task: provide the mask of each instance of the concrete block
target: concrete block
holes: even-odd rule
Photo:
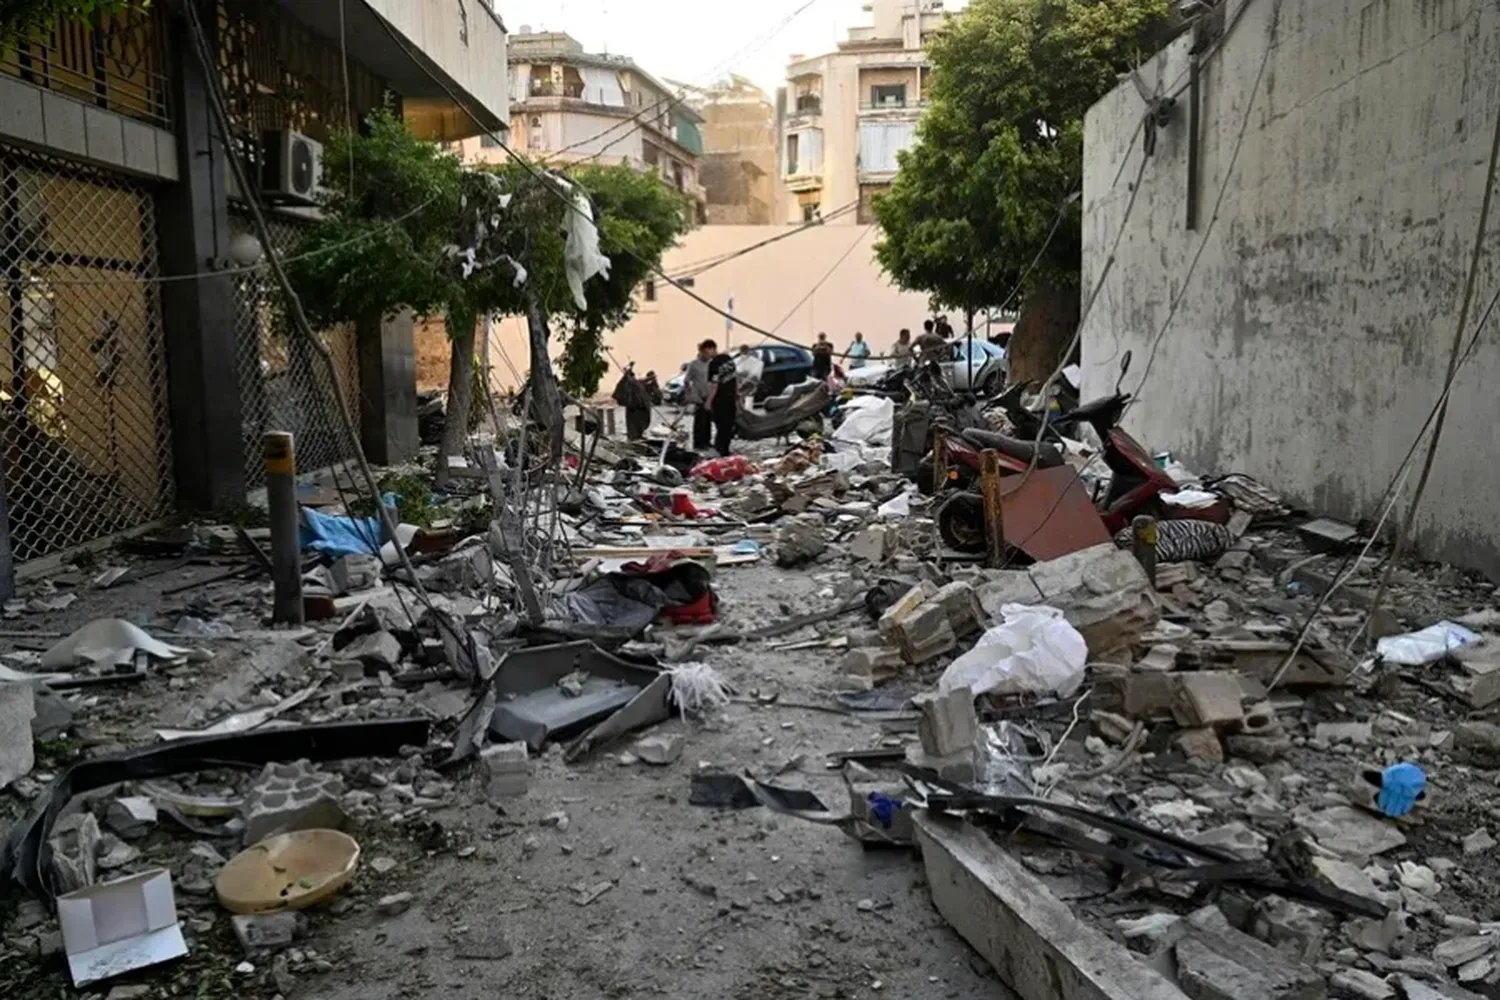
[[[958,580],[940,588],[931,601],[941,606],[955,634],[961,638],[978,632],[985,621],[985,613],[972,585]]]
[[[899,626],[911,615],[921,607],[937,592],[937,588],[929,582],[925,581],[911,588],[882,613],[876,626],[881,634],[888,642],[897,640]]]
[[[32,722],[36,714],[34,685],[30,682],[0,683],[0,791],[16,779],[29,773],[35,765]]]
[[[914,767],[927,769],[935,772],[941,777],[952,782],[971,784],[975,779],[974,751],[972,747],[942,756],[930,754],[915,746],[908,746],[906,753],[906,761]]]
[[[1165,977],[1138,960],[1126,948],[1079,919],[1035,875],[978,829],[961,820],[920,813],[914,819],[934,906],[955,930],[993,967],[1001,979],[1021,997],[1054,1000],[1186,1000],[1187,996]]]
[[[42,106],[43,90],[10,77],[0,76],[0,135],[10,139],[41,145],[45,141]]]
[[[489,746],[480,751],[480,759],[489,774],[488,793],[491,798],[507,798],[525,794],[529,788],[530,764],[527,744],[522,741]]]
[[[1206,761],[1213,763],[1222,763],[1225,758],[1224,748],[1216,730],[1210,726],[1182,730],[1176,737],[1175,742],[1189,759]]]
[[[467,547],[454,550],[441,558],[436,564],[421,571],[424,584],[439,593],[469,592],[489,584],[494,575],[493,558],[485,544],[475,544]]]
[[[848,650],[840,665],[840,671],[847,675],[868,679],[876,683],[892,678],[898,673],[904,662],[899,650],[886,647],[862,647]]]
[[[125,162],[125,149],[120,116],[104,109],[85,106],[84,111],[84,125],[89,157],[94,160],[116,166],[123,166]]]
[[[648,736],[636,742],[634,749],[635,755],[648,764],[659,766],[667,766],[677,761],[681,756],[685,742],[684,736],[679,733]]]
[[[401,658],[401,646],[395,636],[385,631],[378,631],[358,637],[339,651],[339,660],[358,660],[366,664],[387,669],[395,667]]]
[[[873,780],[859,781],[850,780],[847,785],[850,799],[849,813],[872,829],[859,838],[908,844],[914,843],[916,835],[913,823],[913,809],[905,803],[906,788],[900,784],[884,783]],[[898,807],[880,816],[876,816],[871,797],[898,803]]]
[[[1130,675],[1124,679],[1124,710],[1127,715],[1140,719],[1163,715],[1171,712],[1176,693],[1177,684],[1175,675],[1167,674],[1148,673]]]
[[[73,155],[84,157],[88,155],[84,105],[61,95],[46,91],[42,92],[42,109],[46,144]]]
[[[921,665],[953,651],[957,646],[957,637],[945,618],[940,620],[935,630],[919,640],[911,641],[909,650],[903,651],[903,655],[911,665]]]
[[[849,554],[856,559],[878,565],[884,562],[891,549],[894,537],[890,528],[882,524],[875,524],[867,527],[857,534],[848,547]]]
[[[1243,722],[1242,690],[1235,674],[1219,672],[1178,674],[1172,710],[1179,724],[1187,726],[1237,726]]]
[[[237,938],[244,949],[248,953],[289,947],[296,938],[299,927],[299,914],[292,910],[266,914],[236,914],[232,916],[232,925]]]
[[[298,762],[267,764],[247,794],[242,808],[245,824],[244,843],[249,846],[276,834],[306,829],[339,829],[346,820],[340,801],[343,791],[343,778],[316,770],[306,759]]]
[[[960,752],[972,752],[977,731],[977,720],[973,696],[968,688],[959,688],[945,694],[925,693],[914,696],[912,702],[918,713],[918,734],[924,752],[930,756],[943,757]]]
[[[1187,933],[1175,946],[1179,980],[1185,993],[1196,1000],[1324,1000],[1327,995],[1326,982],[1316,970],[1235,929],[1215,906],[1207,906],[1189,916]]]

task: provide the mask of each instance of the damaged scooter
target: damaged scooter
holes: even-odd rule
[[[1110,537],[1129,525],[1134,517],[1147,514],[1162,519],[1191,519],[1224,523],[1230,511],[1222,502],[1201,509],[1170,506],[1161,500],[1162,494],[1178,492],[1179,485],[1155,463],[1148,451],[1119,425],[1133,396],[1120,391],[1133,357],[1127,350],[1122,362],[1114,393],[1080,405],[1069,414],[1070,420],[1091,426],[1104,446],[1100,455],[1110,474],[1107,492],[1094,494],[1093,503]],[[952,493],[939,507],[936,517],[940,535],[946,545],[963,552],[982,552],[987,550],[986,517],[976,471],[971,486]],[[1035,445],[1033,441],[1020,442],[1021,448],[1014,447],[1016,439],[969,430],[959,435],[966,444],[996,451],[1002,475],[1026,474]],[[1064,464],[1060,450],[1046,441],[1039,447],[1053,450],[1037,454],[1036,468],[1042,469]]]

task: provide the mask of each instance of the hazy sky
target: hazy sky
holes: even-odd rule
[[[787,18],[809,0],[762,0],[730,2],[723,0],[501,0],[496,6],[512,34],[525,25],[534,30],[562,30],[576,37],[587,50],[628,55],[654,76],[703,85],[732,71],[748,77],[772,94],[784,77],[784,68],[791,54],[812,55],[832,50],[851,26],[869,23],[870,15],[862,11],[863,0],[813,0],[812,5],[788,22]]]

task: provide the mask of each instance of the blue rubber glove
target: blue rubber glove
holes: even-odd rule
[[[1407,815],[1414,807],[1418,798],[1425,788],[1426,780],[1425,773],[1416,764],[1402,762],[1390,766],[1383,772],[1381,790],[1377,798],[1377,805],[1386,816],[1397,817]]]

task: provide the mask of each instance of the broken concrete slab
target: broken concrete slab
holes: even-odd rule
[[[1243,719],[1242,690],[1237,674],[1220,672],[1174,674],[1176,685],[1172,707],[1173,713],[1180,725],[1196,727],[1236,727]]]
[[[931,600],[942,608],[956,636],[963,638],[980,631],[984,624],[986,616],[973,587],[966,582],[955,581],[940,588]]]
[[[944,757],[961,752],[972,752],[977,732],[977,720],[973,696],[968,688],[956,688],[944,694],[929,692],[914,696],[911,700],[918,713],[918,736],[925,754],[937,757]]]
[[[648,764],[656,766],[667,766],[679,760],[684,749],[685,739],[681,733],[651,735],[636,742],[634,752],[638,758]]]
[[[1235,929],[1216,906],[1206,906],[1187,917],[1185,934],[1173,947],[1178,969],[1178,980],[1187,994],[1195,1000],[1322,1000],[1328,995],[1325,980],[1316,970]]]
[[[151,798],[142,796],[120,797],[110,802],[105,815],[105,824],[117,835],[128,840],[144,836],[157,821],[158,811],[156,804]]]
[[[1370,814],[1349,806],[1335,806],[1298,820],[1298,824],[1315,838],[1322,847],[1360,865],[1366,864],[1370,858],[1405,844],[1407,838],[1396,826]]]
[[[29,682],[0,682],[0,791],[9,786],[13,781],[30,773],[35,764],[32,723],[36,714],[34,685]]]
[[[340,776],[319,771],[307,760],[267,764],[245,798],[243,812],[245,824],[244,844],[251,846],[273,835],[305,829],[340,829],[346,820],[340,801],[343,791],[343,781]]]
[[[868,526],[858,533],[849,544],[848,551],[853,558],[877,565],[883,563],[891,551],[896,536],[894,530],[884,524],[874,524]]]
[[[339,658],[345,660],[358,660],[366,664],[385,669],[393,669],[401,660],[401,647],[398,639],[389,632],[382,630],[359,636],[339,651]]]
[[[918,812],[915,821],[933,904],[953,928],[990,963],[1002,980],[1021,996],[1062,1000],[1186,1000],[1187,995],[1164,976],[1137,960],[1127,949],[1080,920],[1032,873],[975,827],[961,820]]]

